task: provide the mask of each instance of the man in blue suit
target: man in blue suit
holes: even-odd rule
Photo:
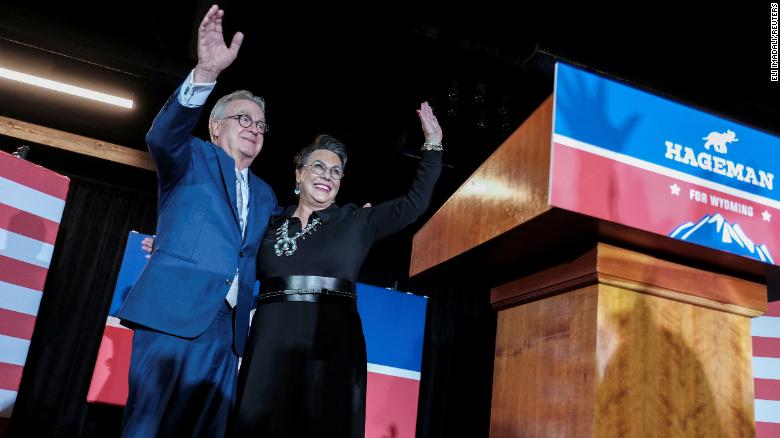
[[[215,105],[209,118],[210,143],[192,136],[203,105],[219,74],[235,60],[244,35],[237,32],[228,48],[222,33],[222,10],[213,5],[199,27],[198,64],[187,79],[162,108],[146,138],[157,168],[159,189],[157,237],[150,260],[117,315],[135,328],[129,378],[129,395],[123,420],[123,437],[188,436],[220,437],[224,435],[234,398],[238,364],[247,336],[258,248],[270,215],[277,205],[271,188],[247,169],[262,148],[266,130],[264,101],[246,91],[237,91],[221,98]]]

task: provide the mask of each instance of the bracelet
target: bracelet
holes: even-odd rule
[[[428,150],[443,151],[443,148],[441,143],[433,143],[425,142],[424,144],[423,142],[422,150]]]

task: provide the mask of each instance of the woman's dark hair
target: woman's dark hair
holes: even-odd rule
[[[296,169],[301,168],[312,153],[317,150],[327,150],[332,152],[338,156],[341,161],[342,170],[345,170],[347,161],[347,155],[346,146],[338,140],[333,137],[326,134],[321,134],[316,137],[312,143],[299,151],[296,155],[294,159]]]

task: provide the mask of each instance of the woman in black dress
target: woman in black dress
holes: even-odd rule
[[[235,430],[236,436],[279,437],[363,437],[365,424],[366,354],[361,322],[356,307],[355,283],[363,261],[375,241],[398,231],[414,221],[427,209],[435,183],[441,171],[442,131],[428,103],[424,102],[418,111],[425,140],[416,176],[406,195],[371,207],[361,208],[353,204],[340,207],[333,203],[340,186],[347,159],[345,147],[333,137],[322,135],[296,156],[296,191],[300,201],[272,219],[262,245],[257,267],[261,277],[261,291],[239,377]]]

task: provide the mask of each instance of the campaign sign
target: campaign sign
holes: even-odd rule
[[[755,129],[559,62],[556,68],[550,186],[550,205],[557,207],[776,265],[780,233],[772,233],[773,221],[780,221],[780,197],[775,186],[775,177],[780,171],[780,139]]]

